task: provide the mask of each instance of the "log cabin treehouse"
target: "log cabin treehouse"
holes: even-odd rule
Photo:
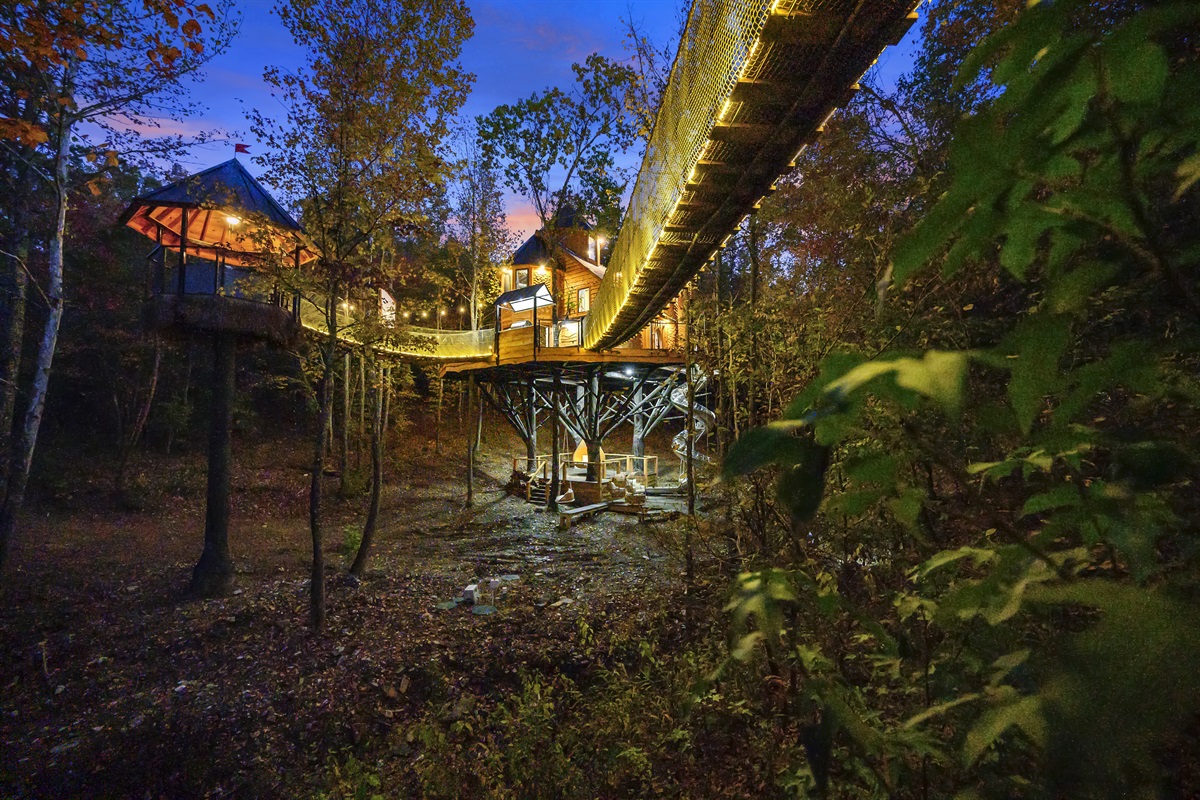
[[[443,374],[491,367],[544,362],[575,363],[632,363],[681,365],[685,335],[684,296],[675,297],[639,333],[614,348],[597,352],[583,348],[583,326],[607,270],[601,262],[605,242],[580,215],[568,207],[547,227],[535,233],[516,250],[509,262],[500,268],[501,294],[495,304],[495,343],[491,360],[449,362],[443,365]]]

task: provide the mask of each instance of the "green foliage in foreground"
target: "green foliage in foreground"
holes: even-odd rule
[[[1036,5],[978,47],[963,70],[968,81],[988,62],[999,94],[956,130],[951,189],[894,253],[896,282],[956,276],[995,261],[1023,287],[1028,306],[985,347],[875,357],[832,356],[780,420],[741,437],[724,464],[729,479],[770,466],[778,472],[778,495],[792,514],[795,562],[742,575],[729,606],[736,628],[732,657],[796,685],[791,708],[805,723],[803,751],[786,778],[805,796],[1156,797],[1185,754],[1184,731],[1200,710],[1200,615],[1194,505],[1198,319],[1196,193],[1200,170],[1200,72],[1185,40],[1200,27],[1200,9],[1193,3],[1162,3],[1098,34],[1074,25],[1084,3],[1061,1]]]

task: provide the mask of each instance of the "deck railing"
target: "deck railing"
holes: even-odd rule
[[[657,484],[659,459],[656,455],[637,456],[629,454],[605,454],[604,458],[596,462],[598,480],[602,482],[622,472],[632,476],[649,485]],[[513,471],[548,480],[551,474],[551,456],[539,454],[535,458],[532,470],[529,469],[530,459],[525,456],[516,456],[512,458],[512,467]],[[560,459],[560,481],[573,477],[572,472],[586,474],[591,464],[585,460],[564,459]]]

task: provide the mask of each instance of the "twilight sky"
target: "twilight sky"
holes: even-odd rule
[[[624,58],[621,18],[633,17],[654,41],[666,42],[676,31],[679,0],[468,0],[475,23],[474,37],[464,44],[462,64],[478,77],[462,112],[471,116],[488,113],[498,104],[511,102],[553,85],[567,86],[571,80],[570,66],[594,51],[616,59]],[[261,151],[249,134],[244,111],[255,107],[267,112],[274,102],[261,78],[265,66],[299,66],[303,61],[302,53],[272,13],[270,0],[241,0],[244,16],[241,32],[226,54],[213,61],[195,92],[208,112],[183,124],[182,132],[220,129],[229,132],[230,141],[194,147],[182,165],[191,172],[225,161],[233,155],[233,141],[250,143],[252,155]],[[885,52],[879,67],[885,76],[900,74],[909,68],[917,25],[902,44]],[[521,198],[508,197],[509,228],[527,234],[532,232],[537,217]]]

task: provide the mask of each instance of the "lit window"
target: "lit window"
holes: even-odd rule
[[[515,288],[519,289],[528,287],[530,284],[530,271],[527,267],[523,269],[518,269],[514,271],[515,279]]]
[[[578,311],[581,313],[587,313],[590,309],[590,288],[580,288],[578,291]]]
[[[505,270],[502,274],[502,293],[507,293],[513,289],[513,276],[509,270]]]

